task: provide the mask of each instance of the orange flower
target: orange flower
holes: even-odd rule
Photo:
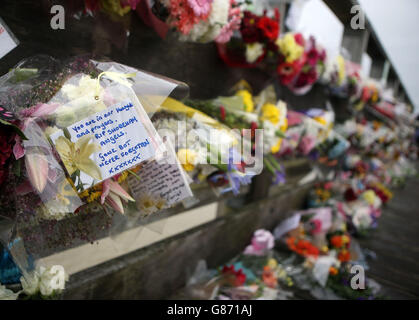
[[[347,250],[341,250],[343,251],[339,252],[338,256],[338,260],[342,262],[346,262],[350,261],[350,252]]]
[[[296,244],[296,239],[293,237],[289,237],[286,241],[289,249],[305,257],[310,256],[312,256],[316,258],[319,254],[319,249],[312,244],[308,241],[303,239],[299,240]]]
[[[277,279],[272,269],[268,266],[264,266],[262,277],[263,281],[268,287],[273,288],[277,287],[278,283]]]
[[[329,273],[329,274],[333,275],[337,275],[338,273],[338,269],[332,266],[331,268],[330,266]]]
[[[331,245],[336,248],[341,248],[343,245],[342,236],[336,235],[334,236],[330,239],[330,241]]]

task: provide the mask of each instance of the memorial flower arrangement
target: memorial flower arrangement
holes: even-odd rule
[[[60,295],[65,288],[65,284],[69,278],[64,269],[61,265],[55,265],[48,268],[43,266],[39,266],[26,275],[21,277],[20,280],[21,290],[16,292],[8,288],[0,283],[0,300],[34,300],[45,299],[43,300],[56,299]]]
[[[36,56],[22,62],[8,73],[0,78],[0,103],[4,120],[0,124],[1,142],[4,152],[0,158],[1,186],[0,206],[6,222],[19,231],[7,240],[9,244],[20,238],[25,245],[19,251],[19,255],[38,257],[43,251],[69,246],[75,241],[93,241],[101,234],[112,231],[113,226],[112,219],[122,219],[121,226],[127,219],[138,220],[138,207],[142,208],[139,215],[147,215],[148,206],[142,204],[144,199],[132,190],[132,180],[138,180],[149,168],[144,166],[143,160],[154,161],[164,148],[156,131],[137,97],[137,92],[142,100],[151,86],[154,94],[158,92],[163,100],[177,85],[169,81],[152,77],[132,68],[111,62],[104,63],[79,57],[63,63],[48,56]],[[156,208],[161,209],[169,207],[159,192],[149,194],[150,203],[163,203]],[[171,207],[191,193],[182,191],[189,188],[189,183],[180,175],[182,198],[170,203]],[[115,218],[117,214],[125,214],[126,217]],[[41,278],[44,273],[41,269],[38,274]],[[136,200],[141,200],[137,207]],[[137,82],[142,84],[139,89]]]
[[[197,183],[207,181],[210,185],[223,192],[233,191],[234,194],[238,194],[241,186],[251,184],[252,173],[246,173],[244,169],[243,155],[238,151],[238,142],[241,138],[215,120],[197,110],[186,105],[176,100],[168,98],[164,103],[161,110],[154,115],[152,119],[153,123],[157,130],[161,131],[177,133],[171,137],[177,156],[183,168],[192,180]]]
[[[233,67],[255,67],[267,57],[272,56],[276,50],[276,46],[275,42],[279,36],[280,31],[279,20],[279,12],[277,9],[273,11],[273,16],[269,17],[266,12],[262,16],[257,15],[250,11],[244,9],[239,32],[232,38],[217,45],[219,55],[226,64]]]
[[[188,104],[225,124],[230,128],[242,130],[244,129],[251,130],[251,139],[254,143],[256,129],[263,129],[263,138],[264,154],[275,154],[279,152],[288,127],[287,112],[286,104],[282,101],[277,99],[272,87],[267,88],[261,92],[256,97],[252,95],[251,89],[247,83],[242,81],[238,83],[235,95],[226,97],[219,97],[215,99],[206,101],[188,100]]]
[[[157,17],[164,22],[178,34],[180,40],[185,41],[206,43],[212,41],[219,43],[225,43],[230,39],[234,31],[239,29],[242,16],[239,2],[235,0],[159,0],[154,3],[152,10]]]

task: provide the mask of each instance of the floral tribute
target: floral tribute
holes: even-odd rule
[[[235,0],[159,0],[154,3],[152,10],[157,17],[164,22],[178,34],[180,40],[185,41],[206,43],[212,41],[219,43],[224,43],[229,41],[234,31],[239,29],[240,23],[242,16],[239,3]],[[154,23],[154,28],[158,31]]]

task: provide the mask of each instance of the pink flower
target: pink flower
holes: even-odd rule
[[[206,14],[196,15],[192,8],[188,4],[188,0],[170,0],[170,8],[171,6],[170,14],[170,18],[169,22],[170,26],[177,28],[181,33],[185,34],[189,34],[194,25],[208,18],[209,12]]]
[[[236,1],[232,0],[230,2],[229,17],[229,21],[221,30],[219,34],[215,40],[215,42],[222,44],[228,42],[232,36],[235,30],[239,30],[241,22],[241,13],[240,8],[236,7],[232,7],[235,2]]]
[[[213,0],[187,0],[187,2],[189,6],[194,12],[196,16],[206,15],[209,14]]]
[[[124,214],[124,208],[121,200],[128,201],[135,201],[117,182],[110,178],[102,182],[102,187],[101,204],[104,204],[105,202],[119,213]]]
[[[268,250],[271,250],[274,246],[274,237],[271,232],[268,231],[263,229],[258,229],[260,230],[255,231],[251,243],[251,245],[247,246],[244,252],[244,254],[249,255],[254,255],[261,256],[266,254]]]
[[[303,155],[307,155],[314,147],[316,143],[316,139],[313,137],[308,136],[304,136],[301,140],[300,145],[299,143],[298,149]]]

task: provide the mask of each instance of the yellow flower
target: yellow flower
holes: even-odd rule
[[[278,263],[274,258],[270,258],[268,261],[268,264],[266,264],[270,267],[269,268],[273,270],[277,268],[278,264]]]
[[[246,112],[253,112],[254,108],[254,103],[252,98],[252,94],[249,91],[245,90],[239,90],[236,94],[236,96],[240,96],[242,97]]]
[[[285,118],[282,125],[280,126],[280,130],[285,133],[287,131],[288,127],[288,122],[287,118]]]
[[[263,121],[267,120],[268,121],[275,125],[279,123],[280,119],[280,110],[274,104],[270,103],[267,103],[262,106],[262,115],[260,119]]]
[[[121,1],[109,0],[102,0],[101,3],[104,10],[110,13],[115,13],[121,16],[122,16],[128,13],[131,9],[132,8],[128,5],[123,7],[120,2]]]
[[[92,138],[92,135],[86,135],[81,138],[75,143],[63,136],[60,136],[55,142],[56,148],[67,170],[69,175],[71,175],[78,170],[82,171],[89,175],[97,180],[102,180],[101,174],[99,169],[96,165],[94,161],[89,158],[94,153],[100,150],[100,148],[97,144],[93,143],[91,144],[89,143]]]
[[[362,196],[363,198],[368,204],[373,205],[375,203],[376,197],[375,192],[371,190],[367,190],[369,191],[365,191]]]
[[[327,125],[327,121],[322,117],[318,116],[320,117],[316,117],[313,119],[322,125],[325,126]]]
[[[294,35],[290,33],[289,33],[284,36],[284,37],[277,39],[276,43],[279,48],[281,53],[285,56],[286,62],[291,63],[299,59],[302,55],[304,51],[304,48],[298,44],[295,40]]]
[[[279,152],[282,142],[283,139],[278,139],[277,143],[273,146],[271,148],[271,153],[273,154],[277,154],[275,153]]]
[[[344,59],[340,54],[337,58],[338,71],[339,85],[342,84],[345,78],[346,74],[345,60]]]
[[[197,159],[197,154],[193,151],[189,149],[181,149],[177,151],[177,156],[184,169],[187,171],[192,171],[195,167],[195,166]]]
[[[128,171],[124,171],[123,174],[122,172],[118,178],[118,183],[121,183],[125,181],[128,176],[129,172],[128,174]]]

